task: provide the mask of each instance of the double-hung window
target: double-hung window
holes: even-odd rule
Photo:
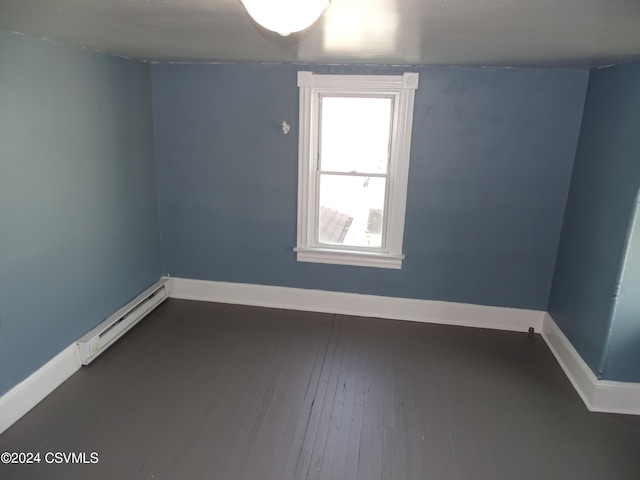
[[[298,208],[297,261],[390,268],[401,268],[404,256],[402,252],[414,97],[415,90],[418,86],[418,74],[390,75],[319,75],[303,71],[297,73],[300,92]]]

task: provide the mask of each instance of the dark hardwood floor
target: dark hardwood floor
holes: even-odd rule
[[[528,345],[520,333],[184,301],[170,300],[88,367],[83,368],[0,437],[0,452],[41,452],[41,463],[29,465],[0,465],[0,480],[146,479],[194,479],[281,480],[298,479],[571,480],[640,480],[640,417],[588,413],[542,339]],[[46,452],[85,453],[88,462],[95,451],[99,462],[83,464],[46,463]]]

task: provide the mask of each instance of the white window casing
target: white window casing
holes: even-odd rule
[[[297,261],[397,269],[401,268],[404,257],[402,251],[406,204],[414,99],[419,80],[419,73],[405,73],[401,75],[323,75],[301,70],[298,74],[298,83],[300,98],[299,111],[298,207],[297,218],[297,245],[295,249]],[[321,243],[318,240],[318,184],[319,101],[322,96],[368,97],[388,97],[393,99],[389,157],[385,205],[383,217],[382,242],[381,247],[363,247]]]

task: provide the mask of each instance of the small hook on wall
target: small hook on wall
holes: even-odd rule
[[[289,133],[291,127],[283,119],[282,125],[281,123],[282,130],[284,134],[288,134],[288,131]]]

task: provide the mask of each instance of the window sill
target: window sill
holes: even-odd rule
[[[297,254],[297,261],[304,262],[357,266],[394,269],[401,269],[404,255],[394,255],[386,253],[372,252],[362,252],[346,250],[342,250],[315,248],[307,248],[297,247],[293,249]]]

